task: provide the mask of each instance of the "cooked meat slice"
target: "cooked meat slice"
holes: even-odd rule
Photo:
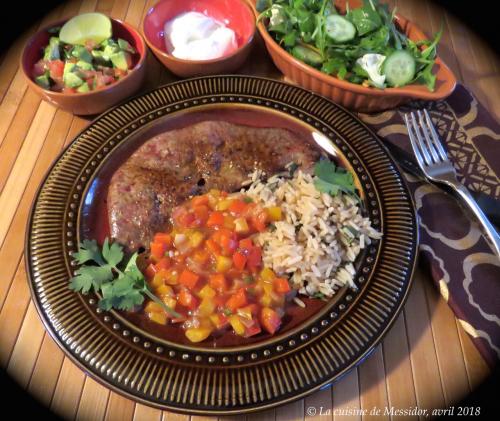
[[[319,157],[319,152],[309,143],[288,130],[275,128],[256,128],[215,121],[206,121],[181,129],[162,133],[145,142],[114,174],[111,180],[108,193],[108,209],[110,233],[113,238],[133,250],[143,246],[148,247],[154,233],[167,228],[172,208],[183,202],[191,195],[202,194],[212,188],[228,191],[235,191],[241,188],[242,184],[255,169],[260,169],[269,175],[282,170],[286,164],[292,161],[298,163],[304,168],[310,168]]]

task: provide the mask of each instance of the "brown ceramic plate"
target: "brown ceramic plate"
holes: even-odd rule
[[[255,411],[272,407],[300,398],[332,382],[367,356],[392,324],[406,299],[415,265],[418,238],[416,218],[411,197],[397,166],[375,135],[359,120],[342,108],[315,94],[274,80],[243,76],[214,76],[188,80],[165,86],[131,100],[103,114],[78,136],[53,165],[39,191],[30,217],[26,242],[27,269],[33,298],[45,326],[62,349],[78,366],[111,389],[144,403],[180,412],[224,415]],[[290,321],[278,335],[243,344],[225,344],[219,348],[189,345],[153,329],[142,321],[116,312],[102,312],[97,309],[95,296],[72,293],[68,287],[72,273],[71,254],[83,236],[90,237],[106,235],[106,222],[102,202],[111,170],[152,134],[200,121],[214,118],[251,125],[286,127],[314,140],[354,172],[362,193],[366,214],[371,217],[373,225],[384,232],[383,239],[373,244],[358,259],[356,281],[359,291],[341,290],[334,299],[304,313],[292,315]]]

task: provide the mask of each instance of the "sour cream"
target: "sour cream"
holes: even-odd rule
[[[190,60],[209,60],[219,58],[232,53],[238,48],[236,38],[235,32],[220,22],[201,13],[195,12],[187,12],[165,23],[164,34],[167,51],[174,56],[181,59]]]

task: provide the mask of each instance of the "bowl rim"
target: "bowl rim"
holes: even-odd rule
[[[456,77],[449,67],[437,55],[435,62],[442,69],[451,76],[449,78],[441,79],[444,83],[440,90],[436,88],[434,91],[418,89],[425,85],[413,84],[407,85],[403,87],[387,87],[383,89],[368,87],[346,81],[325,73],[301,61],[294,57],[277,43],[267,30],[262,20],[257,23],[258,30],[264,41],[268,49],[272,49],[302,71],[331,86],[348,91],[360,94],[378,97],[405,97],[428,100],[437,100],[445,98],[453,92],[457,83]],[[403,16],[399,14],[395,14],[394,19],[400,26],[411,25],[412,30],[422,39],[428,39],[424,32],[414,23]],[[254,8],[254,13],[258,16],[258,11]]]
[[[122,78],[109,85],[104,88],[97,90],[86,92],[68,93],[53,91],[43,88],[35,83],[30,75],[25,70],[23,63],[28,50],[28,47],[39,34],[55,26],[61,25],[77,15],[70,16],[69,18],[59,20],[45,26],[30,37],[24,45],[22,53],[20,57],[20,66],[21,70],[28,82],[30,86],[35,88],[56,98],[68,97],[81,98],[106,93],[120,85],[131,77],[132,73],[144,66],[147,55],[147,45],[141,33],[133,26],[120,19],[117,19],[105,14],[111,20],[125,27],[129,31],[135,34],[142,44],[143,54],[139,53],[139,60],[135,66]]]
[[[255,37],[257,31],[257,27],[255,17],[255,13],[253,9],[249,4],[247,0],[231,0],[234,1],[238,1],[247,8],[251,16],[253,17],[252,22],[252,32],[245,43],[240,46],[234,51],[231,54],[222,56],[218,58],[207,60],[196,60],[180,59],[157,47],[148,39],[145,30],[145,24],[148,17],[160,3],[173,0],[159,0],[148,10],[143,19],[141,29],[147,45],[154,53],[162,56],[173,62],[181,64],[204,65],[223,62],[236,56],[251,45]]]

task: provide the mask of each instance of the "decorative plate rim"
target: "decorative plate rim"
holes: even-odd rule
[[[333,103],[327,99],[312,93],[302,88],[280,82],[272,79],[252,76],[230,75],[221,75],[217,76],[200,77],[176,82],[172,84],[165,85],[157,88],[147,93],[133,97],[119,105],[116,106],[94,119],[90,124],[77,135],[74,139],[58,156],[49,169],[38,189],[30,211],[26,233],[25,252],[27,257],[25,261],[28,276],[30,291],[37,310],[46,328],[51,336],[68,357],[83,370],[89,374],[99,382],[112,389],[131,398],[150,405],[164,409],[167,409],[179,412],[189,413],[221,415],[226,414],[233,414],[257,411],[277,406],[303,397],[333,381],[364,359],[373,351],[375,347],[381,340],[387,331],[392,325],[399,314],[403,305],[406,300],[412,284],[412,280],[417,262],[418,234],[417,221],[414,202],[412,195],[409,192],[406,181],[394,160],[385,147],[373,131],[369,128],[355,116],[354,116],[342,107]],[[38,284],[43,282],[39,270],[43,271],[44,269],[40,267],[39,262],[40,258],[39,254],[44,252],[39,250],[38,242],[33,249],[33,242],[38,240],[32,234],[38,235],[34,226],[40,218],[40,215],[37,215],[37,207],[40,203],[41,197],[47,184],[49,184],[51,175],[57,174],[56,168],[59,164],[63,165],[62,162],[65,157],[71,153],[72,148],[78,148],[78,142],[81,141],[83,145],[85,135],[92,130],[102,122],[106,122],[106,118],[122,111],[132,104],[140,108],[140,105],[145,105],[142,103],[148,99],[152,101],[153,97],[157,100],[161,93],[165,94],[168,91],[175,91],[176,88],[181,87],[187,91],[190,85],[201,90],[203,87],[204,83],[219,83],[218,88],[223,90],[227,88],[228,92],[218,92],[215,94],[212,92],[211,96],[217,95],[221,97],[226,96],[229,98],[230,96],[237,97],[240,95],[245,96],[252,96],[255,98],[260,96],[257,94],[233,92],[230,87],[240,82],[244,85],[262,85],[274,87],[276,89],[281,92],[281,90],[299,93],[300,95],[308,98],[312,102],[327,104],[330,105],[326,108],[331,108],[332,114],[339,113],[343,113],[345,118],[356,126],[362,128],[369,136],[371,141],[376,145],[375,149],[379,149],[392,168],[392,176],[399,184],[400,192],[404,193],[404,198],[407,202],[409,212],[412,225],[410,232],[412,236],[411,243],[408,244],[408,263],[407,268],[405,265],[404,281],[399,289],[398,296],[396,300],[396,305],[392,308],[390,310],[389,316],[382,321],[382,329],[378,331],[375,335],[368,340],[367,331],[362,332],[362,326],[357,324],[355,325],[351,320],[350,322],[355,330],[363,336],[364,336],[369,346],[364,347],[352,339],[345,336],[345,339],[339,339],[344,346],[347,340],[355,349],[358,345],[358,355],[354,356],[350,360],[347,356],[347,352],[345,355],[347,359],[347,364],[343,364],[343,366],[337,367],[336,371],[330,363],[331,361],[335,361],[336,366],[339,366],[332,350],[328,351],[323,344],[323,350],[317,351],[323,357],[325,357],[325,352],[329,354],[330,358],[328,361],[330,367],[330,371],[327,370],[325,365],[327,358],[323,361],[317,356],[318,359],[315,364],[313,359],[312,361],[315,365],[315,372],[311,371],[311,367],[307,369],[311,372],[307,373],[304,368],[301,368],[303,377],[306,379],[307,386],[303,385],[300,378],[290,378],[290,383],[293,383],[293,388],[289,384],[289,379],[285,379],[287,383],[284,387],[281,379],[274,380],[274,379],[269,380],[265,378],[264,381],[260,379],[258,370],[253,373],[252,370],[254,367],[267,366],[267,374],[278,374],[277,372],[273,373],[268,364],[280,357],[284,360],[287,358],[291,359],[296,357],[300,350],[312,348],[313,346],[320,347],[319,342],[323,342],[318,337],[324,337],[331,334],[333,335],[332,330],[333,332],[332,326],[326,327],[322,333],[312,331],[309,337],[305,338],[303,343],[295,347],[295,339],[293,346],[290,346],[291,350],[285,351],[283,348],[279,350],[280,345],[276,346],[278,350],[276,355],[268,359],[269,355],[266,355],[264,349],[262,359],[255,358],[253,362],[252,358],[241,362],[239,359],[234,360],[236,366],[235,370],[236,374],[232,370],[234,366],[229,364],[232,360],[230,359],[210,365],[206,365],[211,362],[202,358],[198,360],[198,356],[189,357],[184,360],[184,355],[178,356],[174,353],[174,355],[170,355],[170,357],[175,359],[168,360],[164,358],[160,360],[160,357],[153,356],[149,354],[149,349],[151,345],[146,346],[147,342],[143,342],[143,347],[139,347],[136,343],[140,341],[135,341],[135,335],[132,339],[132,343],[128,340],[127,336],[124,332],[121,336],[113,332],[112,329],[104,328],[106,331],[101,335],[110,337],[110,340],[115,340],[119,338],[114,348],[123,346],[125,350],[121,353],[128,352],[127,356],[133,353],[137,353],[137,358],[149,358],[149,364],[146,371],[147,373],[151,364],[151,360],[155,360],[154,365],[155,367],[160,362],[171,368],[164,369],[163,374],[163,378],[160,382],[164,381],[167,374],[167,372],[173,371],[180,372],[179,370],[188,370],[188,382],[193,375],[193,371],[197,372],[197,368],[193,368],[193,362],[205,364],[205,366],[200,364],[198,371],[202,372],[203,381],[206,381],[205,388],[206,393],[211,392],[212,396],[211,402],[214,402],[215,386],[210,390],[211,382],[215,385],[215,376],[219,376],[219,390],[222,386],[220,385],[224,384],[227,390],[229,382],[227,382],[228,372],[232,374],[232,379],[237,378],[239,383],[235,386],[233,383],[231,393],[227,392],[224,399],[222,401],[219,395],[217,404],[207,405],[208,399],[205,395],[205,405],[202,409],[199,404],[193,403],[193,396],[191,395],[189,403],[187,400],[187,389],[183,379],[181,381],[177,395],[180,396],[182,388],[186,389],[183,393],[184,395],[184,401],[180,402],[171,402],[175,399],[167,399],[168,390],[169,392],[170,379],[166,385],[162,384],[163,389],[157,389],[157,399],[156,400],[145,392],[143,393],[139,391],[135,392],[131,391],[129,388],[137,386],[137,382],[134,380],[128,384],[129,379],[127,377],[124,381],[126,387],[123,386],[122,380],[119,375],[116,381],[116,371],[114,371],[110,377],[109,371],[112,369],[116,369],[116,364],[106,364],[106,360],[102,366],[98,360],[96,363],[96,358],[104,358],[113,350],[109,349],[104,353],[104,357],[102,357],[102,353],[97,352],[97,356],[89,357],[89,354],[85,354],[85,350],[79,354],[75,354],[80,346],[77,341],[68,343],[64,337],[64,334],[62,337],[54,327],[54,322],[50,318],[49,312],[53,311],[49,308],[47,311],[47,296],[51,294],[45,294],[50,288],[46,291]],[[375,261],[375,269],[369,271],[370,278],[374,272],[375,274],[377,269],[378,256],[381,252],[382,247],[387,245],[385,241],[381,241],[379,246],[377,248],[377,258]],[[145,114],[141,114],[144,120],[148,114],[150,116],[158,111],[164,107],[168,105],[159,103],[157,107],[154,107]],[[143,371],[144,365],[146,360],[144,360],[142,364],[137,369],[135,380],[140,376],[142,380],[147,375]],[[99,325],[94,326],[104,325],[111,320],[105,320],[107,315],[103,316],[101,321],[98,315],[94,314],[90,314],[94,322],[98,320],[100,321]],[[129,120],[126,125],[121,128],[124,133],[128,125],[132,126],[134,121],[138,121],[140,117]],[[181,98],[180,102],[193,101],[197,101],[192,98],[202,98],[202,95],[189,97],[191,98]],[[64,241],[65,237],[64,232],[64,227],[62,226],[59,228],[63,230],[62,237],[61,247],[65,249]],[[156,384],[159,380],[158,376],[154,382],[153,386],[149,388],[150,392],[155,390]],[[65,201],[64,212],[65,214],[69,204],[66,197],[61,201]],[[165,399],[161,400],[159,398],[160,390],[164,390]],[[310,385],[309,377],[315,378],[318,376],[322,377],[318,380],[314,381]],[[226,382],[216,373],[221,373],[221,371],[225,373],[226,378]],[[358,295],[350,308],[355,308],[354,303],[358,301],[363,296]],[[331,127],[332,133],[341,136],[337,132],[339,128]],[[93,152],[97,153],[101,148],[105,148],[101,143],[98,147],[96,142],[97,149]],[[242,384],[241,375],[242,377],[241,371],[245,377],[246,386]],[[86,167],[84,165],[76,178],[80,177]],[[111,365],[107,371],[107,378],[104,373],[104,369],[107,365]],[[345,311],[339,321],[349,314],[349,311]],[[171,392],[171,398],[176,390],[176,389],[175,383]],[[280,99],[267,97],[268,101],[276,101]],[[197,380],[199,372],[194,374],[193,382]],[[344,363],[342,355],[338,354],[337,357]],[[375,191],[379,194],[378,186],[375,186]],[[294,383],[298,381],[301,381],[299,387]],[[303,115],[309,113],[309,109],[308,111],[303,110]],[[329,375],[320,376],[320,373],[328,373]],[[92,176],[85,180],[85,183],[92,179]],[[253,376],[257,376],[257,386],[256,384]],[[355,150],[355,147],[349,145],[348,148]],[[307,123],[313,127],[311,119]],[[346,146],[342,135],[342,145]],[[67,222],[64,214],[62,222]],[[238,395],[235,394],[234,389],[236,386]],[[229,400],[228,396],[230,396],[232,400],[232,406]],[[314,119],[320,120],[320,118],[313,115]],[[160,353],[157,348],[156,352],[163,355],[163,350]],[[325,126],[329,126],[329,123],[321,123]],[[37,255],[35,261],[33,258],[33,254]],[[213,379],[210,377],[212,376],[211,372],[215,373]],[[113,326],[114,331],[119,329],[113,325]],[[371,178],[372,174],[368,173],[368,177]],[[118,136],[115,132],[115,137],[119,140]],[[324,370],[318,368],[320,364]],[[74,297],[78,297],[76,294],[72,293]],[[346,349],[352,350],[348,345]],[[255,387],[258,387],[258,394],[256,391]],[[348,160],[351,164],[352,157]],[[381,318],[380,314],[376,313],[372,314],[378,314],[378,317]],[[251,398],[253,398],[253,403],[250,403]],[[214,89],[212,85],[210,85],[210,89]],[[121,140],[126,141],[127,136],[123,139]],[[71,243],[72,240],[68,240],[68,244]],[[69,265],[67,268],[68,272],[70,271]],[[250,376],[251,382],[247,381]],[[149,117],[152,122],[154,118]],[[334,350],[336,354],[340,351]],[[84,195],[81,195],[80,202]],[[83,344],[86,344],[84,337]],[[222,83],[223,88],[219,88]],[[290,103],[289,107],[292,107],[290,99]],[[221,104],[218,102],[213,102],[216,104]],[[77,212],[74,208],[72,212]],[[389,294],[386,290],[384,294]],[[297,374],[287,374],[293,376]],[[209,376],[206,380],[204,376]],[[365,286],[370,284],[368,281]],[[139,383],[139,389],[141,386],[140,381]],[[267,383],[272,382],[271,386]],[[265,98],[263,95],[259,98]],[[238,104],[239,100],[234,102]],[[111,154],[112,150],[107,152]],[[379,216],[383,218],[384,214]],[[200,379],[200,388],[202,383]],[[198,402],[201,400],[198,396]],[[172,106],[176,102],[172,102]],[[333,319],[335,319],[337,315],[334,316]],[[123,364],[119,364],[120,368]],[[144,390],[148,390],[147,386]],[[85,165],[88,165],[88,160]],[[245,386],[247,389],[243,390]],[[110,137],[106,140],[109,141]],[[330,137],[332,136],[328,135],[326,136]],[[115,145],[116,148],[119,145]],[[33,232],[34,228],[36,232]],[[385,288],[389,288],[386,285]],[[84,315],[80,316],[84,318]],[[98,336],[96,333],[94,336]],[[360,345],[362,349],[359,349]],[[147,354],[147,357],[143,356]],[[279,362],[281,364],[281,358]],[[189,371],[190,367],[192,371]],[[244,402],[245,398],[247,402]],[[402,295],[399,293],[403,292]],[[284,104],[289,104],[285,102]],[[64,255],[62,257],[64,260]],[[302,359],[303,357],[301,353]]]

